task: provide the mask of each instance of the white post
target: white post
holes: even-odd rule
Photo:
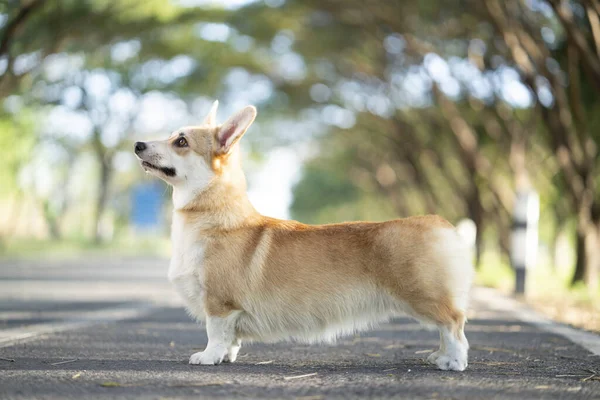
[[[532,190],[525,190],[517,193],[514,210],[512,231],[511,238],[511,264],[515,270],[516,276],[515,293],[522,294],[525,292],[525,286],[527,270],[533,268],[536,262],[538,247],[539,198],[538,194]]]

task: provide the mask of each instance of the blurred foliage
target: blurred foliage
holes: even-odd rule
[[[0,178],[9,222],[0,228],[0,238],[13,236],[19,214],[37,214],[44,222],[36,234],[57,237],[83,236],[99,242],[115,230],[127,232],[127,196],[140,176],[128,148],[137,136],[164,133],[199,120],[214,98],[219,98],[228,112],[251,101],[262,113],[256,125],[262,134],[246,138],[254,162],[271,147],[289,145],[310,149],[290,210],[301,221],[316,223],[358,219],[378,220],[424,213],[440,213],[454,223],[467,216],[478,226],[477,259],[487,250],[508,254],[515,194],[535,189],[541,196],[540,237],[554,260],[557,238],[566,233],[571,236],[577,259],[571,282],[596,287],[600,279],[600,182],[599,131],[593,128],[600,117],[600,8],[596,1],[554,0],[424,0],[412,1],[315,0],[249,1],[244,4],[159,0],[80,0],[76,1],[12,0],[0,4],[0,129],[0,157],[9,161]]]
[[[491,236],[508,253],[514,193],[534,188],[542,194],[542,237],[551,243],[570,220],[576,220],[577,265],[572,282],[584,280],[591,286],[598,287],[600,263],[600,197],[598,186],[598,131],[589,128],[589,123],[599,111],[598,7],[593,2],[455,1],[450,4],[433,1],[401,2],[330,1],[312,2],[287,1],[282,8],[297,16],[304,11],[306,23],[290,26],[288,35],[297,38],[297,50],[305,59],[308,79],[317,76],[325,96],[313,95],[313,100],[324,104],[323,113],[335,114],[329,104],[338,104],[354,122],[333,121],[332,141],[323,142],[321,155],[313,161],[299,186],[293,209],[300,218],[306,215],[305,204],[326,223],[336,218],[337,213],[319,214],[319,209],[330,210],[330,196],[318,196],[305,202],[309,178],[317,186],[322,178],[312,170],[320,167],[329,177],[336,165],[346,173],[344,181],[335,182],[338,187],[354,184],[355,211],[348,219],[359,218],[366,201],[378,191],[400,216],[436,211],[455,221],[466,215],[475,221],[479,231],[478,258],[482,251],[483,238]],[[345,149],[354,163],[350,166],[329,155],[331,149]],[[265,20],[277,11],[264,9]],[[368,208],[382,207],[373,201]],[[324,63],[328,73],[322,73]]]
[[[18,190],[18,180],[19,172],[25,161],[29,159],[29,156],[34,147],[36,141],[36,137],[34,133],[34,123],[33,116],[27,110],[23,110],[18,117],[9,119],[4,116],[0,116],[0,146],[3,164],[3,168],[0,169],[0,181],[5,193],[13,192]]]

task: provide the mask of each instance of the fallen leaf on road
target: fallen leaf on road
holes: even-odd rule
[[[77,373],[72,376],[72,379],[76,379],[80,377],[81,375],[80,371],[79,373]]]
[[[377,353],[366,353],[367,356],[372,357],[381,357],[381,354]]]
[[[534,387],[536,389],[548,389],[551,387],[547,385],[539,385]]]
[[[100,386],[105,387],[121,387],[122,385],[120,383],[111,381],[107,381],[100,384]]]
[[[307,396],[297,397],[296,400],[319,400],[323,399],[323,396],[319,395],[314,395],[316,396]]]
[[[216,381],[212,382],[182,382],[168,385],[171,387],[197,387],[216,386],[221,386],[229,383],[231,382],[219,381]]]
[[[104,382],[99,384],[100,386],[105,387],[132,387],[149,385],[151,383],[138,382],[140,383],[121,383],[113,381],[106,381]]]
[[[314,376],[318,374],[316,373],[309,373],[311,374],[306,374],[302,375],[292,376],[284,377],[284,380],[292,380],[297,379]]]
[[[591,380],[596,380],[600,381],[600,376],[596,371],[589,369],[585,369],[583,370],[589,372],[593,375],[588,376],[585,378],[581,379],[582,382],[585,382]]]
[[[424,350],[416,351],[415,354],[419,354],[430,353],[434,351],[434,349],[428,349]]]
[[[73,360],[68,360],[54,363],[50,364],[50,365],[54,366],[59,365],[70,363],[77,361],[79,360],[77,359],[71,359]]]

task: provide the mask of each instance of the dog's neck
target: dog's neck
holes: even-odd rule
[[[249,200],[246,191],[246,183],[244,175],[240,173],[231,179],[213,182],[201,190],[183,190],[174,188],[173,195],[174,212],[184,217],[187,222],[194,224],[196,229],[203,230],[217,230],[226,231],[238,229],[256,221],[260,216]]]

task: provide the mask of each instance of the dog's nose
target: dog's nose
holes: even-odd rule
[[[136,142],[134,146],[135,153],[138,154],[143,151],[147,148],[146,144],[143,142]]]

